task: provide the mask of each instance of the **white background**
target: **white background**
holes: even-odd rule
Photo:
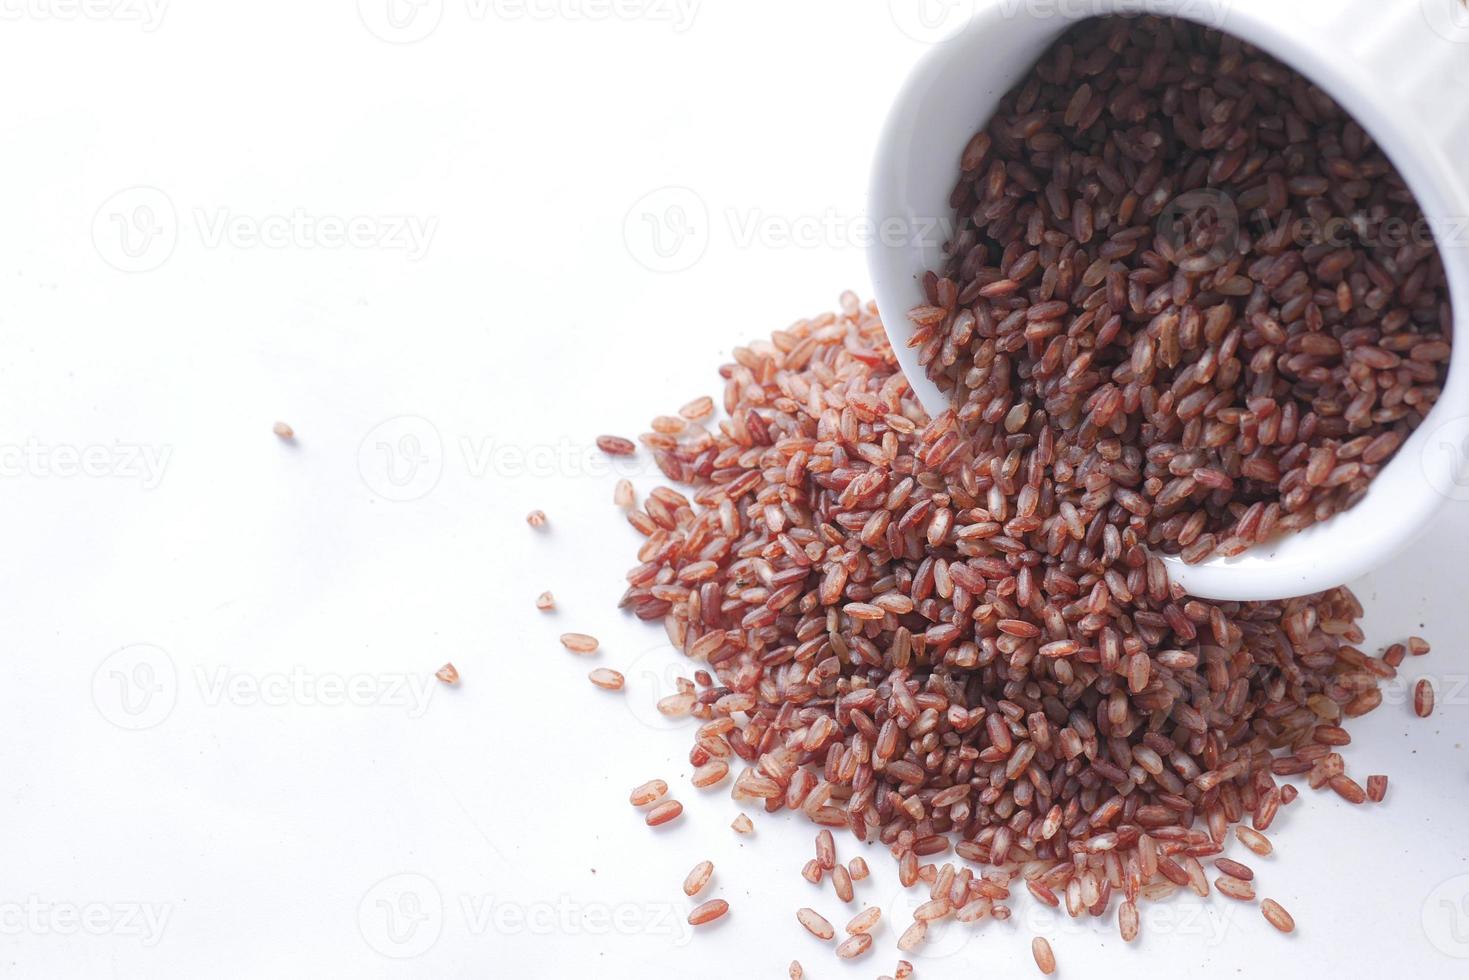
[[[614,8],[557,0],[497,5],[432,0],[395,30],[377,1],[69,5],[66,0],[0,3],[0,216],[0,720],[0,969],[19,977],[776,977],[798,956],[812,977],[891,974],[897,954],[887,927],[870,957],[847,967],[797,926],[793,909],[811,904],[840,926],[854,912],[798,878],[814,828],[757,814],[754,837],[735,837],[728,792],[688,788],[687,736],[650,709],[680,667],[657,629],[623,618],[614,607],[638,540],[609,501],[615,474],[587,445],[601,431],[636,435],[648,418],[720,387],[715,371],[733,345],[830,307],[843,288],[865,289],[862,206],[869,153],[888,100],[927,35],[908,10],[885,3],[629,0]],[[1441,531],[1359,586],[1373,646],[1422,631],[1438,648],[1403,671],[1439,679],[1439,714],[1420,722],[1398,696],[1352,728],[1351,771],[1393,775],[1387,804],[1357,808],[1309,791],[1279,819],[1276,857],[1256,862],[1261,890],[1295,911],[1298,934],[1276,935],[1252,907],[1180,900],[1144,912],[1144,939],[1124,949],[1109,921],[1072,923],[1018,897],[1013,921],[940,936],[916,962],[921,977],[1026,974],[1032,932],[1050,935],[1064,976],[1193,973],[1463,976],[1469,954],[1464,572],[1469,503],[1449,503]],[[732,915],[691,939],[680,881],[705,856]],[[625,695],[595,691],[555,637],[574,628],[603,638],[597,661],[629,675]],[[689,807],[679,824],[651,832],[625,801],[630,786],[659,775]],[[872,848],[860,902],[910,906],[883,851]],[[430,681],[446,659],[464,675],[457,690]],[[549,587],[561,605],[549,618],[531,604]],[[276,418],[296,426],[295,446],[270,435]],[[526,527],[532,507],[551,514],[546,533]]]

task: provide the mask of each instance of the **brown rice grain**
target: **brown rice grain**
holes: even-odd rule
[[[676,800],[669,799],[658,804],[647,812],[645,819],[648,826],[660,826],[676,819],[683,813],[683,805]]]
[[[1435,698],[1433,686],[1428,679],[1424,678],[1416,682],[1413,693],[1413,706],[1415,714],[1421,718],[1428,718],[1433,714]]]
[[[625,510],[630,510],[636,507],[636,494],[632,483],[626,479],[619,479],[614,486],[613,501],[615,505]]]
[[[583,655],[595,653],[598,649],[599,643],[596,638],[586,634],[572,632],[561,634],[560,643],[569,651]]]
[[[817,938],[827,942],[835,937],[835,929],[827,919],[812,909],[803,907],[797,910],[796,916],[801,925],[810,933]]]
[[[1243,824],[1238,824],[1235,828],[1236,837],[1244,846],[1259,856],[1265,856],[1271,854],[1273,850],[1273,846],[1270,840],[1263,834]]]
[[[451,663],[446,663],[436,671],[435,675],[438,680],[448,685],[457,685],[460,681],[460,675],[455,666]]]
[[[881,917],[881,908],[877,906],[872,906],[856,914],[846,925],[846,931],[850,934],[871,932],[877,925]]]
[[[1253,901],[1255,897],[1253,887],[1250,882],[1225,874],[1217,877],[1215,881],[1215,887],[1219,893],[1227,897],[1241,901]]]
[[[694,897],[705,888],[711,878],[714,868],[713,864],[706,860],[700,862],[693,867],[686,877],[683,883],[683,889],[685,894],[690,897]]]
[[[630,440],[622,437],[607,435],[601,435],[596,438],[596,445],[603,453],[613,456],[630,456],[636,452],[636,444]]]
[[[668,784],[660,779],[654,779],[641,784],[632,790],[629,797],[629,802],[634,806],[638,807],[645,806],[656,801],[664,796],[668,790]]]
[[[620,672],[607,668],[598,668],[591,671],[588,676],[590,681],[594,686],[606,690],[621,690],[624,686],[626,680]]]
[[[713,899],[698,906],[689,913],[688,920],[689,924],[696,926],[707,924],[723,917],[728,912],[729,908],[727,901],[720,899]]]
[[[1032,941],[1032,954],[1038,968],[1043,975],[1049,976],[1055,973],[1056,967],[1056,962],[1054,954],[1048,940],[1042,937],[1034,937]]]
[[[1272,899],[1264,899],[1261,904],[1261,911],[1264,916],[1275,928],[1284,933],[1292,933],[1296,927],[1293,917],[1280,905]]]

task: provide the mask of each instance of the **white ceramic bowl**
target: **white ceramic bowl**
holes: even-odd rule
[[[942,263],[943,234],[933,231],[935,221],[949,221],[948,197],[958,176],[958,160],[968,139],[987,122],[999,100],[1069,25],[1088,16],[1143,11],[1200,21],[1253,43],[1312,79],[1352,113],[1389,156],[1417,196],[1437,235],[1455,308],[1455,352],[1469,349],[1469,191],[1451,159],[1469,159],[1469,101],[1462,98],[1469,75],[1469,14],[1457,0],[973,0],[970,14],[952,37],[931,46],[900,91],[879,141],[868,210],[877,227],[912,229],[915,234],[880,238],[868,251],[875,296],[906,375],[930,412],[943,411],[948,401],[916,364],[906,312],[924,301],[919,278]],[[1440,402],[1351,510],[1304,531],[1262,544],[1232,559],[1216,559],[1193,566],[1168,558],[1170,575],[1190,593],[1204,598],[1248,600],[1301,596],[1350,581],[1379,565],[1427,529],[1446,499],[1469,499],[1469,473],[1461,463],[1469,453],[1469,368],[1456,356]]]

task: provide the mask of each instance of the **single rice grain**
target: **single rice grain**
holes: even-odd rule
[[[1261,911],[1264,916],[1275,928],[1284,933],[1294,932],[1295,924],[1293,917],[1280,905],[1272,899],[1264,899],[1261,904]]]
[[[688,920],[689,924],[696,926],[707,924],[723,917],[729,910],[729,904],[724,899],[713,899],[698,906],[689,913]]]
[[[824,940],[831,940],[835,935],[835,929],[827,919],[812,909],[803,907],[797,911],[796,916],[801,925],[816,938]]]
[[[1032,954],[1038,968],[1043,975],[1049,976],[1055,973],[1056,967],[1056,962],[1053,951],[1047,939],[1039,936],[1032,939]]]
[[[714,867],[710,861],[705,860],[696,864],[686,877],[683,883],[683,889],[685,894],[690,897],[696,896],[708,883],[713,873]]]

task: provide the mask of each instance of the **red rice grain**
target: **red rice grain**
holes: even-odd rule
[[[842,903],[851,903],[854,898],[854,890],[847,868],[839,863],[829,870],[835,893]]]
[[[1236,900],[1245,901],[1254,901],[1255,895],[1252,884],[1248,881],[1238,879],[1227,874],[1216,877],[1215,886],[1219,893]]]
[[[731,823],[731,828],[737,833],[743,835],[750,835],[753,831],[753,825],[748,816],[744,814],[740,814],[735,817]]]
[[[1243,845],[1257,855],[1266,856],[1272,853],[1273,846],[1270,840],[1263,834],[1243,824],[1238,824],[1235,828],[1236,837]]]
[[[912,952],[925,942],[928,929],[928,920],[915,920],[900,936],[897,943],[899,950],[905,952]]]
[[[1283,933],[1292,933],[1296,927],[1293,917],[1280,905],[1272,899],[1264,899],[1261,904],[1261,912],[1270,924]]]
[[[1032,953],[1037,966],[1042,974],[1048,976],[1054,974],[1056,967],[1055,957],[1048,940],[1042,937],[1034,937],[1032,941]]]
[[[535,602],[536,608],[542,612],[550,612],[555,610],[555,600],[553,594],[549,591],[543,591],[537,598]]]
[[[689,924],[696,926],[707,924],[723,917],[729,910],[729,904],[724,899],[713,899],[698,906],[689,913],[688,920]]]
[[[1413,707],[1416,715],[1421,718],[1428,718],[1433,714],[1435,698],[1433,686],[1429,680],[1425,678],[1416,682],[1413,693]]]
[[[1132,942],[1137,938],[1139,931],[1139,915],[1137,907],[1132,901],[1126,900],[1119,905],[1118,918],[1119,932],[1124,942]]]
[[[636,444],[630,440],[621,437],[608,435],[601,435],[596,438],[596,445],[604,453],[614,456],[630,456],[636,452]]]
[[[822,829],[815,837],[815,848],[816,858],[823,869],[829,871],[835,867],[836,863],[835,846],[833,837],[830,830]]]
[[[599,643],[596,638],[586,634],[578,633],[563,633],[560,638],[561,644],[569,651],[583,655],[595,653],[598,649]]]
[[[727,777],[729,770],[728,764],[723,759],[713,759],[701,766],[697,767],[691,777],[691,782],[695,787],[703,789],[712,787],[717,785]]]
[[[654,779],[640,785],[632,790],[629,797],[629,802],[636,807],[642,807],[654,802],[663,797],[668,792],[668,784],[660,779]]]
[[[835,935],[835,929],[827,919],[812,909],[803,907],[797,911],[796,916],[801,925],[816,938],[826,941],[833,939]]]
[[[1385,798],[1389,780],[1387,775],[1369,775],[1366,782],[1366,792],[1368,799],[1375,803],[1381,803]]]
[[[540,510],[533,510],[527,514],[526,520],[529,526],[538,529],[547,525],[548,519],[544,511]]]
[[[851,934],[862,933],[870,933],[877,925],[881,917],[881,908],[877,906],[871,906],[858,913],[846,924],[846,931]]]
[[[706,860],[698,863],[688,874],[683,883],[683,889],[685,894],[690,897],[694,897],[706,887],[712,875],[714,868],[712,863]]]
[[[1253,881],[1254,871],[1248,866],[1226,858],[1217,858],[1214,863],[1215,867],[1221,872],[1232,877],[1245,881]]]
[[[853,959],[863,955],[872,948],[874,941],[872,936],[864,933],[859,933],[849,937],[837,946],[836,955],[843,959]]]
[[[460,675],[455,666],[451,663],[446,663],[435,672],[436,679],[448,685],[457,685],[460,681]]]
[[[647,812],[645,819],[648,826],[660,826],[668,823],[678,818],[683,812],[683,805],[676,800],[671,799],[660,803]]]
[[[625,683],[625,677],[618,671],[606,668],[598,668],[591,671],[588,676],[593,685],[604,690],[622,690]]]
[[[625,510],[630,510],[636,507],[636,495],[632,483],[626,479],[619,479],[614,487],[613,500],[615,505]]]

